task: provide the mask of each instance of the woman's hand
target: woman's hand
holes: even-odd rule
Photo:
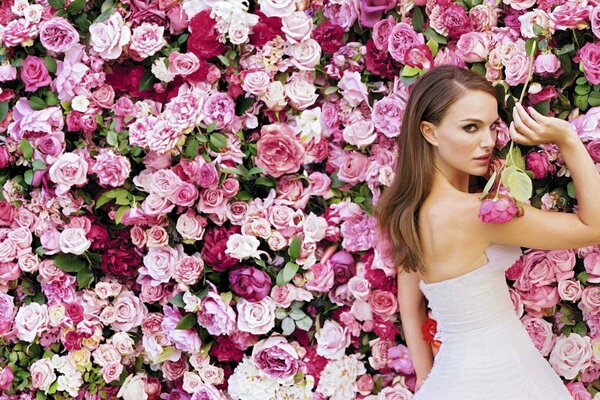
[[[509,132],[512,139],[515,143],[531,146],[547,143],[555,143],[559,145],[577,135],[574,129],[567,121],[557,118],[544,116],[532,107],[528,107],[528,111],[518,102],[513,109],[513,121],[509,127]]]

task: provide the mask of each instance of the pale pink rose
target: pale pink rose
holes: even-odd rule
[[[408,400],[412,399],[413,395],[407,388],[400,386],[395,386],[393,387],[385,387],[377,396],[376,400]]]
[[[389,37],[392,30],[396,25],[396,21],[393,16],[388,16],[388,18],[379,20],[373,27],[372,36],[373,42],[376,48],[381,51],[387,51],[389,41]]]
[[[590,337],[587,336],[583,337],[575,333],[571,333],[568,337],[562,335],[557,338],[549,359],[550,364],[559,375],[570,380],[576,378],[579,372],[587,368],[591,365],[592,350]]]
[[[43,333],[46,329],[49,321],[48,308],[45,304],[41,305],[33,302],[23,306],[19,309],[15,318],[15,328],[19,339],[30,343],[34,341],[35,337],[39,334]]]
[[[92,94],[92,100],[99,106],[106,109],[111,109],[114,103],[114,99],[115,93],[113,88],[111,85],[103,84],[95,90]],[[115,129],[120,130],[119,127]]]
[[[321,196],[327,199],[333,196],[330,188],[331,184],[331,180],[328,175],[317,171],[314,171],[309,176],[310,181],[311,179],[311,184],[309,190],[309,194],[312,196]]]
[[[538,287],[534,286],[530,291],[522,294],[522,301],[527,311],[534,316],[541,316],[543,309],[551,308],[557,305],[560,299],[557,288],[550,286],[546,286]]]
[[[262,96],[266,94],[269,86],[270,80],[269,76],[266,72],[258,70],[260,71],[255,71],[249,72],[245,75],[242,84],[242,88],[246,91],[256,96]]]
[[[471,24],[472,29],[479,32],[488,31],[497,26],[497,22],[498,14],[495,6],[484,3],[476,6],[470,9],[468,14]]]
[[[552,53],[547,54],[541,54],[537,56],[534,62],[534,69],[535,73],[552,75],[556,73],[561,67],[560,60]]]
[[[393,138],[399,135],[402,122],[402,118],[404,111],[404,104],[395,97],[387,97],[380,100],[376,101],[373,107],[373,111],[371,117],[375,128],[389,138]]]
[[[37,36],[39,31],[37,25],[28,21],[23,18],[15,19],[8,23],[0,32],[0,38],[7,47],[14,47],[33,39]]]
[[[325,237],[326,233],[327,226],[327,222],[325,218],[317,216],[311,212],[304,220],[302,227],[304,235],[306,241],[320,242]]]
[[[132,227],[130,231],[130,235],[132,242],[135,246],[140,248],[144,246],[145,246],[146,243],[148,238],[147,235],[146,231],[141,227],[136,225],[137,226]]]
[[[539,36],[534,29],[535,24],[538,28],[551,34],[554,33],[554,24],[547,12],[543,10],[539,9],[535,9],[517,17],[520,23],[520,27],[521,33],[525,38],[533,38]]]
[[[91,242],[87,239],[85,230],[81,228],[67,228],[61,232],[59,241],[62,253],[69,253],[78,255],[82,254],[90,248]]]
[[[50,178],[57,186],[57,194],[62,195],[71,189],[72,186],[79,186],[85,184],[87,180],[88,164],[85,159],[78,154],[74,153],[65,153],[58,158],[58,160],[50,167],[49,174]]]
[[[344,356],[346,348],[350,345],[350,336],[347,331],[347,328],[340,326],[335,320],[326,320],[322,327],[314,336],[317,342],[317,354],[330,360],[335,360],[340,359]]]
[[[556,7],[552,9],[550,16],[554,24],[554,28],[558,30],[577,29],[589,28],[588,20],[589,21],[590,6],[574,1],[567,1],[560,4]]]
[[[189,365],[185,357],[180,357],[178,361],[172,361],[168,360],[161,364],[161,368],[162,372],[166,380],[173,381],[183,377],[184,373],[189,370]]]
[[[23,272],[32,273],[37,272],[39,264],[39,259],[37,255],[29,253],[31,254],[26,254],[19,257],[17,262],[19,267]]]
[[[300,357],[297,350],[292,344],[288,343],[287,339],[282,336],[275,335],[260,341],[253,347],[252,358],[257,368],[270,377],[277,379],[287,379],[296,375],[300,367]]]
[[[192,210],[188,210],[185,214],[183,214],[178,218],[176,226],[177,232],[181,235],[184,240],[191,241],[201,240],[204,234],[207,223],[206,219],[200,216],[195,214]]]
[[[158,283],[168,283],[173,274],[173,269],[179,258],[177,251],[173,248],[169,246],[164,246],[157,248],[150,248],[143,259],[144,267],[140,268],[140,273],[148,275],[155,281]]]
[[[183,181],[171,169],[161,169],[151,174],[151,179],[145,189],[151,193],[158,194],[165,196],[171,196],[177,189],[177,188],[183,184]]]
[[[250,302],[242,298],[238,299],[236,306],[238,313],[238,317],[237,326],[240,331],[251,333],[255,335],[267,334],[275,325],[275,316],[274,312],[276,307],[272,299],[268,295],[258,302]]]
[[[111,341],[113,345],[121,355],[130,355],[134,353],[134,349],[133,347],[135,344],[134,340],[125,332],[117,332],[112,336]]]
[[[37,360],[29,366],[29,371],[31,375],[31,384],[34,389],[38,389],[46,393],[47,393],[51,385],[57,378],[54,369],[52,362],[49,358],[42,358]]]
[[[349,72],[347,69],[337,85],[342,90],[342,94],[344,98],[351,106],[355,107],[359,105],[362,101],[367,101],[367,88],[365,84],[361,82],[361,76],[357,71]]]
[[[119,283],[115,282],[110,282],[102,281],[97,283],[94,290],[97,296],[101,299],[106,299],[110,297],[116,297],[120,292],[122,287]]]
[[[536,0],[505,0],[505,4],[509,5],[516,10],[523,10],[531,7],[535,4]]]
[[[283,18],[288,16],[292,14],[296,9],[296,5],[295,1],[291,0],[265,0],[260,2],[260,11],[264,13],[268,17],[278,17]]]
[[[299,43],[292,45],[289,49],[290,56],[292,57],[292,64],[300,70],[310,71],[315,69],[315,65],[319,63],[321,56],[321,48],[319,44],[316,40],[309,38]]]
[[[235,104],[232,98],[228,94],[221,92],[215,92],[206,99],[203,109],[203,122],[207,125],[214,123],[216,123],[216,129],[220,130],[232,123],[234,121],[235,113]]]
[[[573,302],[577,302],[581,297],[583,290],[580,281],[563,280],[558,282],[558,289],[559,295],[562,300]]]
[[[296,300],[296,287],[289,283],[283,286],[273,286],[270,295],[274,302],[277,307],[284,308],[288,308],[292,302]]]
[[[152,226],[147,232],[147,239],[146,246],[151,247],[160,247],[168,245],[169,238],[168,234],[164,227],[159,226]]]
[[[114,362],[116,363],[109,363],[103,366],[100,372],[103,378],[105,383],[109,383],[113,381],[118,381],[123,370],[123,365],[119,362],[120,363]]]
[[[284,90],[285,95],[288,97],[290,105],[298,110],[302,110],[306,109],[314,104],[319,96],[316,92],[316,88],[314,84],[302,78],[297,77],[286,84]]]
[[[173,52],[169,54],[169,64],[168,68],[170,73],[174,75],[188,76],[196,71],[200,67],[200,63],[198,57],[193,53],[185,53]]]
[[[358,2],[351,0],[332,0],[327,2],[324,9],[324,15],[333,23],[342,27],[345,31],[349,31],[352,26],[357,19],[359,14],[359,10]]]
[[[351,151],[344,154],[343,160],[338,173],[338,178],[343,181],[348,183],[354,185],[364,180],[369,163],[369,160],[367,156],[357,151]]]
[[[371,356],[368,358],[369,364],[372,368],[379,370],[388,367],[390,360],[388,354],[389,349],[393,346],[393,342],[389,340],[382,340],[379,338],[374,339],[369,342],[371,349]]]
[[[348,288],[349,290],[355,298],[366,302],[369,298],[370,294],[370,282],[366,279],[362,277],[358,276],[352,276],[348,282]]]
[[[295,11],[282,19],[282,30],[286,35],[287,40],[291,43],[298,43],[308,39],[310,36],[312,31],[313,23],[312,19],[304,11]]]
[[[544,357],[548,356],[554,345],[555,337],[552,331],[552,324],[542,318],[530,316],[528,315],[521,320],[524,326],[536,347]]]
[[[128,158],[114,154],[113,149],[103,149],[105,148],[99,150],[96,160],[92,167],[92,172],[96,174],[98,178],[98,183],[102,186],[118,187],[123,185],[126,179],[128,178],[131,171],[131,165]]]
[[[164,38],[164,28],[165,27],[151,23],[145,22],[135,28],[134,29],[131,38],[131,43],[129,48],[132,58],[136,61],[140,61],[155,54],[158,51],[167,44],[166,40]]]
[[[343,137],[345,141],[360,148],[363,148],[368,146],[374,142],[378,134],[375,131],[373,122],[369,120],[359,120],[346,126],[343,131]]]
[[[600,314],[600,289],[595,286],[587,286],[583,291],[581,296],[581,300],[578,306],[585,314]]]
[[[523,316],[524,312],[524,307],[520,296],[518,291],[512,288],[509,288],[509,294],[514,306],[516,314],[520,318]]]
[[[2,64],[4,65],[0,65],[0,82],[4,82],[16,79],[17,73],[17,69],[9,64]]]
[[[282,234],[277,231],[273,231],[267,241],[270,248],[275,251],[281,250],[284,248],[288,247],[288,241]]]
[[[178,282],[188,285],[192,285],[196,283],[202,275],[204,267],[204,264],[202,259],[198,257],[188,256],[183,256],[185,257],[180,257],[174,267],[173,274],[173,278]]]
[[[227,200],[224,196],[222,189],[209,189],[211,188],[203,190],[200,194],[200,197],[197,206],[197,211],[200,213],[211,214],[224,212],[225,206]]]
[[[243,24],[230,24],[228,32],[229,36],[229,40],[232,44],[239,45],[248,42],[248,37],[250,33],[250,28],[247,24],[241,23]]]
[[[281,205],[275,205],[270,209],[268,217],[269,222],[273,225],[273,227],[286,237],[290,237],[296,233],[299,229],[299,218],[300,214],[289,207]]]
[[[522,52],[518,51],[520,52],[515,52],[515,54],[505,62],[505,67],[506,81],[509,85],[514,86],[524,83],[527,79],[528,73],[529,57]]]
[[[66,19],[59,17],[53,17],[41,23],[39,28],[40,30],[39,35],[40,41],[45,49],[57,53],[63,53],[70,49],[79,42],[79,35],[75,28]]]
[[[127,332],[140,325],[145,315],[148,311],[146,307],[133,292],[126,290],[119,294],[113,303],[116,316],[115,322],[111,324],[112,329]]]
[[[202,326],[212,335],[230,335],[234,330],[236,322],[236,315],[232,307],[225,303],[219,294],[215,291],[213,286],[201,303],[200,307],[197,313],[198,317],[198,323]]]
[[[593,283],[600,283],[600,252],[592,252],[584,256],[584,267],[586,271],[589,275],[588,282]]]
[[[470,32],[461,35],[457,43],[457,47],[456,54],[466,62],[472,63],[475,62],[485,61],[494,43],[493,33],[489,32]]]
[[[576,260],[574,251],[570,250],[556,250],[550,251],[546,255],[551,264],[554,268],[554,273],[558,281],[574,278],[574,272],[573,268],[575,267]]]
[[[523,268],[514,285],[517,289],[524,291],[528,291],[534,286],[541,286],[548,285],[556,281],[555,272],[554,274],[555,264],[547,257],[547,252],[538,250],[530,250],[525,252],[522,258],[523,264]]]
[[[90,37],[90,43],[94,50],[105,60],[113,60],[118,58],[121,54],[124,46],[130,42],[131,38],[131,30],[124,22],[120,13],[114,12],[107,20],[98,23],[94,23],[89,27]]]
[[[263,126],[261,130],[261,137],[257,143],[257,156],[255,160],[256,165],[264,170],[264,173],[277,178],[284,174],[298,171],[304,157],[305,151],[292,129],[287,124],[277,123]]]
[[[170,212],[174,208],[174,204],[170,203],[168,199],[158,194],[150,194],[142,203],[141,210],[148,216],[156,216],[164,214]]]
[[[179,127],[171,125],[169,121],[163,119],[159,119],[147,134],[146,141],[147,145],[151,150],[160,154],[164,154],[175,148],[178,142],[183,135],[182,131]]]
[[[270,82],[265,93],[260,98],[270,110],[279,111],[283,109],[287,104],[287,100],[285,99],[284,86],[280,81],[274,81]]]
[[[306,289],[324,293],[330,290],[334,286],[335,273],[330,263],[317,263],[313,264],[305,274],[306,283],[305,286]]]

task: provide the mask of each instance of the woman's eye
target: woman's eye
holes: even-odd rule
[[[471,124],[464,126],[464,128],[463,128],[466,132],[473,133],[477,131],[477,126],[474,124]]]

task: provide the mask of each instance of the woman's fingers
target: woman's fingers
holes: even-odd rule
[[[539,124],[542,124],[547,121],[549,117],[547,117],[538,112],[535,108],[531,107],[528,107],[528,110],[531,117],[534,120]]]
[[[527,137],[517,131],[514,121],[510,123],[509,128],[509,134],[511,138],[515,143],[532,146],[536,144],[535,143]]]
[[[542,127],[530,114],[528,114],[524,107],[519,103],[517,103],[515,107],[516,110],[520,117],[522,122],[535,132],[539,131],[543,128]],[[530,111],[533,108],[529,107]]]
[[[518,132],[528,137],[533,137],[535,134],[531,127],[524,123],[520,114],[516,106],[513,110],[513,122],[515,127],[517,131]]]

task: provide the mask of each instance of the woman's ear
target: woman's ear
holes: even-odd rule
[[[426,140],[431,144],[437,147],[438,145],[437,133],[436,126],[430,122],[426,121],[421,121],[419,126],[421,133],[425,139]]]

